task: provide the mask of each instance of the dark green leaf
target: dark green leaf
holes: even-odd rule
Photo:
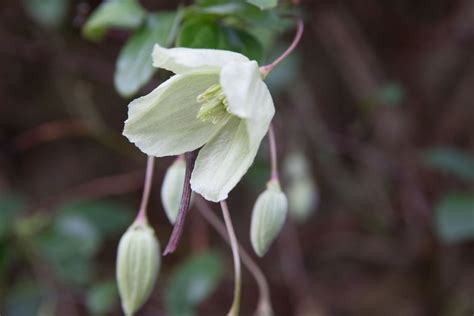
[[[86,304],[90,314],[95,315],[105,315],[113,306],[118,300],[118,293],[115,281],[111,280],[96,284],[88,291],[86,300]]]
[[[452,148],[446,147],[439,147],[426,151],[424,155],[424,163],[431,168],[435,169],[451,174],[460,178],[467,181],[474,181],[474,159],[466,154],[458,150]]]
[[[4,304],[4,311],[0,311],[3,315],[10,316],[14,316],[37,315],[42,301],[46,293],[42,293],[38,287],[31,281],[21,281],[16,283],[14,287],[9,290],[5,298],[2,298],[2,304]]]
[[[179,316],[194,315],[195,306],[207,298],[217,287],[223,275],[223,270],[221,260],[217,254],[209,253],[195,257],[192,257],[183,263],[174,270],[165,293],[165,304],[167,312],[170,316]]]
[[[278,3],[278,1],[276,0],[247,0],[247,2],[256,6],[262,10],[274,8]]]
[[[4,192],[4,195],[0,197],[0,239],[4,238],[8,233],[12,231],[13,226],[15,218],[18,214],[18,213],[24,205],[23,199],[18,196],[6,194]]]
[[[58,216],[51,227],[36,238],[34,242],[39,254],[50,264],[57,276],[67,283],[82,285],[86,284],[90,280],[93,270],[93,257],[97,252],[100,246],[101,241],[101,237],[97,229],[88,218],[79,214],[71,213],[63,213]]]
[[[81,216],[89,222],[102,237],[106,237],[112,235],[123,232],[132,221],[132,213],[122,205],[117,203],[106,201],[81,201],[64,205],[58,210],[58,214],[68,214]]]
[[[435,226],[437,235],[444,241],[449,242],[457,242],[467,240],[472,240],[474,237],[474,195],[457,193],[444,196],[435,208]]]
[[[3,280],[7,275],[8,277],[8,270],[13,264],[17,258],[18,254],[18,252],[16,248],[15,249],[15,244],[7,241],[0,241],[0,288],[2,287],[1,284]]]
[[[146,12],[136,0],[108,0],[110,1],[105,1],[93,12],[84,25],[82,29],[83,34],[87,39],[94,40],[100,40],[108,29],[114,27],[120,28],[133,29],[141,25],[145,17]]]
[[[51,27],[58,26],[64,19],[67,13],[69,6],[69,0],[23,0],[23,4],[26,11],[37,23],[44,26]]]
[[[154,44],[158,43],[162,46],[166,47],[170,45],[173,39],[173,30],[177,22],[177,17],[176,13],[159,13],[155,15],[150,15],[143,27],[136,31],[126,44],[121,51],[117,60],[117,64],[114,79],[116,90],[123,96],[130,96],[137,92],[144,84],[150,80],[156,68],[152,67],[152,60],[151,55]]]
[[[189,19],[185,22],[181,29],[177,39],[177,46],[195,48],[208,48],[229,50],[241,53],[253,60],[262,61],[263,57],[263,49],[261,45],[255,37],[244,30],[226,26],[220,26],[215,20],[203,17]]]
[[[214,22],[204,18],[195,18],[189,19],[182,25],[176,41],[176,46],[182,47],[197,48],[218,48],[219,43],[221,34],[219,27]]]
[[[223,38],[222,36],[218,48],[225,49],[233,51],[238,52],[246,56],[251,60],[255,60],[260,64],[263,60],[263,47],[255,37],[249,33],[243,30],[238,29],[229,27],[222,28]]]

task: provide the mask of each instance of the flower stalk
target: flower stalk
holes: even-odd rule
[[[179,242],[181,238],[182,234],[187,213],[188,213],[191,197],[192,192],[190,183],[191,175],[193,170],[197,155],[198,150],[193,151],[185,153],[186,165],[185,177],[183,187],[183,193],[181,199],[180,207],[176,221],[169,241],[163,255],[171,254],[175,251]]]
[[[278,181],[279,180],[278,167],[277,154],[276,139],[273,127],[273,125],[270,125],[268,132],[268,136],[270,149],[271,161],[271,179],[269,180],[274,180]]]
[[[142,223],[144,224],[148,222],[147,217],[147,210],[150,193],[152,184],[154,167],[154,156],[148,156],[145,176],[143,193],[141,202],[139,210],[137,216],[135,220],[136,223]]]
[[[257,264],[243,247],[239,243],[239,252],[242,263],[248,270],[254,278],[257,284],[259,292],[259,301],[257,305],[256,316],[265,315],[273,315],[272,311],[269,286],[265,276]],[[196,203],[197,209],[205,219],[229,245],[230,242],[225,225],[221,221],[212,210],[207,202],[202,198],[197,198]],[[262,313],[266,311],[266,314]]]
[[[291,54],[298,44],[301,39],[304,29],[304,24],[301,18],[297,17],[295,17],[295,21],[297,25],[297,30],[294,38],[292,42],[282,55],[279,56],[276,60],[269,64],[264,66],[260,67],[260,70],[264,78],[272,71],[274,67],[278,65],[280,63]]]
[[[229,239],[232,251],[234,263],[234,277],[235,281],[234,288],[234,293],[233,302],[230,311],[228,312],[228,316],[238,316],[240,307],[241,287],[241,266],[239,252],[239,245],[235,233],[227,204],[224,199],[220,204]]]

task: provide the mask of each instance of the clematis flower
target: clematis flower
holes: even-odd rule
[[[153,55],[153,66],[171,71],[176,74],[148,94],[131,102],[123,134],[142,151],[147,154],[158,157],[177,155],[200,148],[190,182],[192,189],[208,200],[216,202],[226,199],[229,193],[237,184],[253,163],[262,139],[266,134],[275,111],[271,96],[259,70],[258,64],[241,54],[224,50],[177,48],[168,49],[155,45]]]

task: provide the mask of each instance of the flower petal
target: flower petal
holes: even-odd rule
[[[152,54],[153,62],[153,67],[162,68],[173,72],[179,74],[194,70],[199,70],[203,69],[208,70],[218,70],[225,65],[234,62],[240,63],[249,61],[249,59],[243,55],[238,53],[224,50],[208,49],[175,48],[164,48],[157,44],[156,43]]]
[[[196,101],[196,97],[210,86],[216,83],[218,78],[216,73],[196,72],[183,75],[175,75],[147,95],[131,102],[129,106],[128,118],[125,123],[123,134],[142,151],[147,154],[159,157],[163,156],[176,155],[199,148],[209,140],[225,123],[216,124],[206,123],[196,118],[200,106]]]
[[[263,81],[257,63],[254,61],[243,63],[231,63],[223,67],[221,71],[219,80],[229,105],[229,112],[241,118],[246,119],[248,132],[251,146],[258,146],[261,140],[266,133],[275,111],[273,101],[270,93],[266,85]]]
[[[229,192],[233,189],[250,167],[254,160],[258,150],[258,146],[250,146],[245,121],[233,116],[228,122],[199,152],[191,178],[191,186],[194,191],[200,194],[209,201],[217,202],[226,199]]]

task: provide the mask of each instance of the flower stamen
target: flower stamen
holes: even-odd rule
[[[197,114],[197,118],[204,122],[210,121],[212,124],[216,124],[227,118],[231,115],[228,110],[228,102],[226,97],[223,92],[220,84],[214,84],[199,95],[197,96],[196,100],[201,106]]]

